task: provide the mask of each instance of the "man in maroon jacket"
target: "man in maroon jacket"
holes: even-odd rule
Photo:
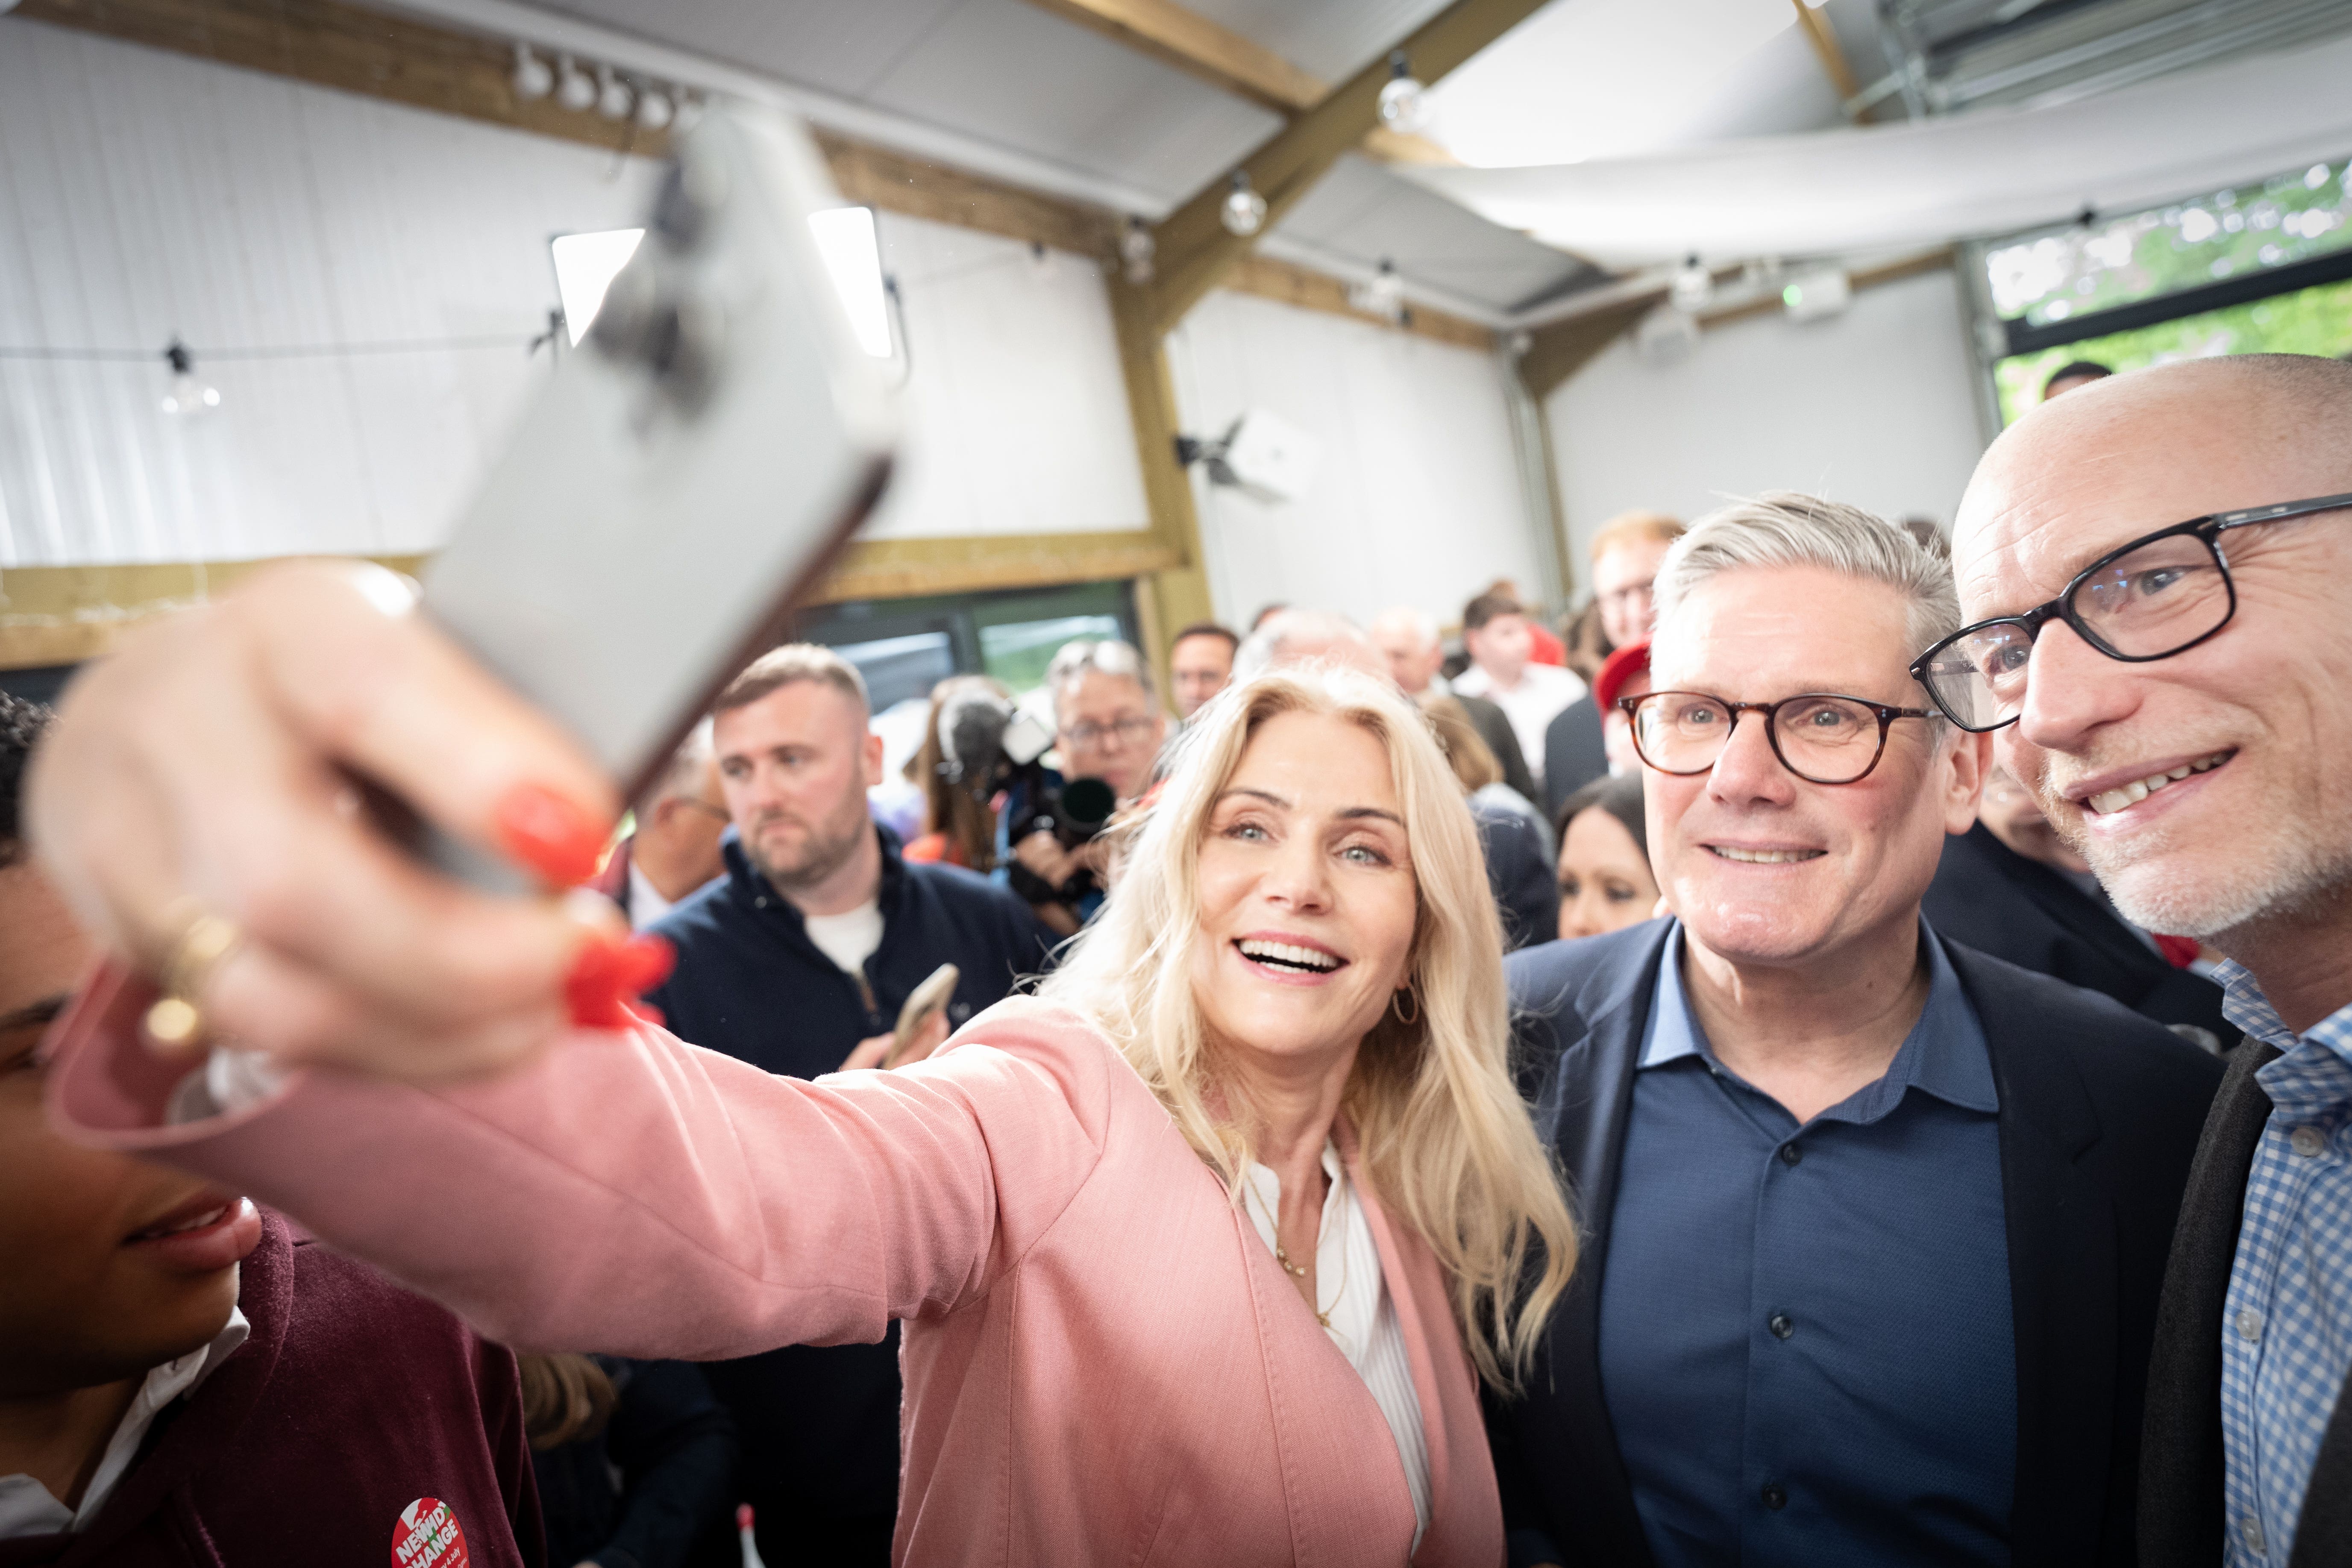
[[[0,694],[0,1565],[385,1563],[400,1568],[539,1568],[542,1535],[512,1355],[362,1266],[294,1237],[278,1217],[167,1170],[69,1144],[49,1132],[42,1115],[38,1040],[94,956],[52,886],[22,855],[17,832],[18,782],[47,710]]]

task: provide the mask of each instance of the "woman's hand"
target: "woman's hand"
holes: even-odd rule
[[[85,922],[137,969],[159,974],[202,915],[228,921],[241,940],[203,974],[195,996],[211,1036],[294,1063],[323,1063],[417,1080],[488,1071],[520,1062],[559,1034],[569,1017],[608,1022],[620,991],[653,979],[646,952],[566,916],[558,899],[497,898],[428,870],[383,834],[361,804],[358,778],[380,785],[452,836],[530,867],[556,887],[590,875],[617,808],[614,788],[562,731],[499,685],[417,616],[405,581],[370,565],[301,564],[268,571],[215,603],[137,634],[74,682],[32,772],[28,814],[35,847]]]

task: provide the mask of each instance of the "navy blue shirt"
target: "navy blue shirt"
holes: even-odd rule
[[[1995,1087],[1982,1030],[1938,942],[1922,927],[1932,986],[1921,1016],[1881,1079],[1806,1123],[1721,1067],[1685,1001],[1680,931],[1668,942],[1637,1072],[1601,1289],[1599,1347],[1603,1394],[1646,1537],[1659,1567],[2008,1563],[2017,1423],[2013,1331]]]

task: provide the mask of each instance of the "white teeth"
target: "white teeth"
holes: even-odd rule
[[[2208,771],[2226,761],[2230,753],[2224,752],[2091,795],[2085,803],[2094,813],[2104,815],[2122,810],[2191,773]]]
[[[1727,847],[1711,847],[1718,856],[1740,862],[1768,864],[1791,863],[1816,858],[1822,851],[1813,850],[1754,850]]]
[[[205,1227],[217,1222],[228,1213],[230,1205],[225,1203],[212,1210],[168,1226],[153,1227],[141,1234],[142,1238],[165,1237]]]
[[[1316,949],[1252,939],[1242,942],[1239,945],[1244,956],[1255,959],[1266,959],[1296,966],[1328,972],[1338,967],[1339,962],[1330,954]]]

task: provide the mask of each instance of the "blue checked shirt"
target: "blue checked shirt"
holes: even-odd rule
[[[2223,1314],[2221,1411],[2226,1458],[2227,1563],[2234,1568],[2285,1564],[2320,1443],[2352,1362],[2352,1005],[2341,1009],[2298,1037],[2285,1026],[2245,968],[2229,963],[2217,974],[2228,990],[2224,1012],[2231,1024],[2284,1053],[2254,1075],[2273,1106],[2251,1167],[2240,1234]]]

